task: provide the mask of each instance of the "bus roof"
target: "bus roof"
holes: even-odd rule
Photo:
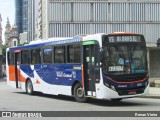
[[[18,46],[10,48],[8,49],[12,51],[19,50],[27,49],[32,48],[36,48],[45,46],[54,45],[62,44],[69,43],[77,42],[81,41],[81,38],[76,36],[76,37],[61,38],[50,38],[46,40],[39,40],[31,42],[30,43],[23,46]]]
[[[141,34],[130,32],[112,32],[114,33],[104,34],[106,33],[101,33],[86,35],[81,36],[69,37],[58,37],[52,38],[41,40],[33,41],[28,44],[27,44],[23,46],[18,46],[10,48],[9,49],[9,50],[14,51],[27,49],[32,48],[30,49],[35,48],[46,46],[55,45],[57,45],[71,43],[83,41],[87,41],[93,39],[95,40],[101,38],[102,35],[141,35]]]

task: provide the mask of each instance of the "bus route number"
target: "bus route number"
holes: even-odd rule
[[[109,69],[109,71],[123,71],[123,66],[110,66]]]

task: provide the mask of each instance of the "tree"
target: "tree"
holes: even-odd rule
[[[1,46],[2,50],[2,64],[5,64],[6,62],[6,52],[7,46],[5,45],[3,45]]]
[[[29,43],[25,42],[21,44],[18,44],[18,46],[24,46],[24,45]]]

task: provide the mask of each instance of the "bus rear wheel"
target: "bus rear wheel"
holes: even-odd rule
[[[79,83],[75,85],[74,88],[74,96],[76,101],[78,102],[82,102],[82,103],[87,101],[87,98],[85,97],[85,93],[83,88],[82,87],[80,83]]]
[[[26,84],[26,93],[30,95],[33,95],[34,91],[33,90],[33,86],[31,80],[28,80]]]

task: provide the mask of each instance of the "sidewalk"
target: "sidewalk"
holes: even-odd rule
[[[6,77],[2,78],[1,76],[0,78],[0,82],[2,82],[6,81]]]
[[[160,100],[160,78],[149,78],[150,80],[149,79],[150,83],[149,94],[142,97],[153,98],[159,98]]]
[[[149,90],[149,94],[144,96],[141,97],[150,98],[156,98],[160,99],[160,87],[150,87]]]

